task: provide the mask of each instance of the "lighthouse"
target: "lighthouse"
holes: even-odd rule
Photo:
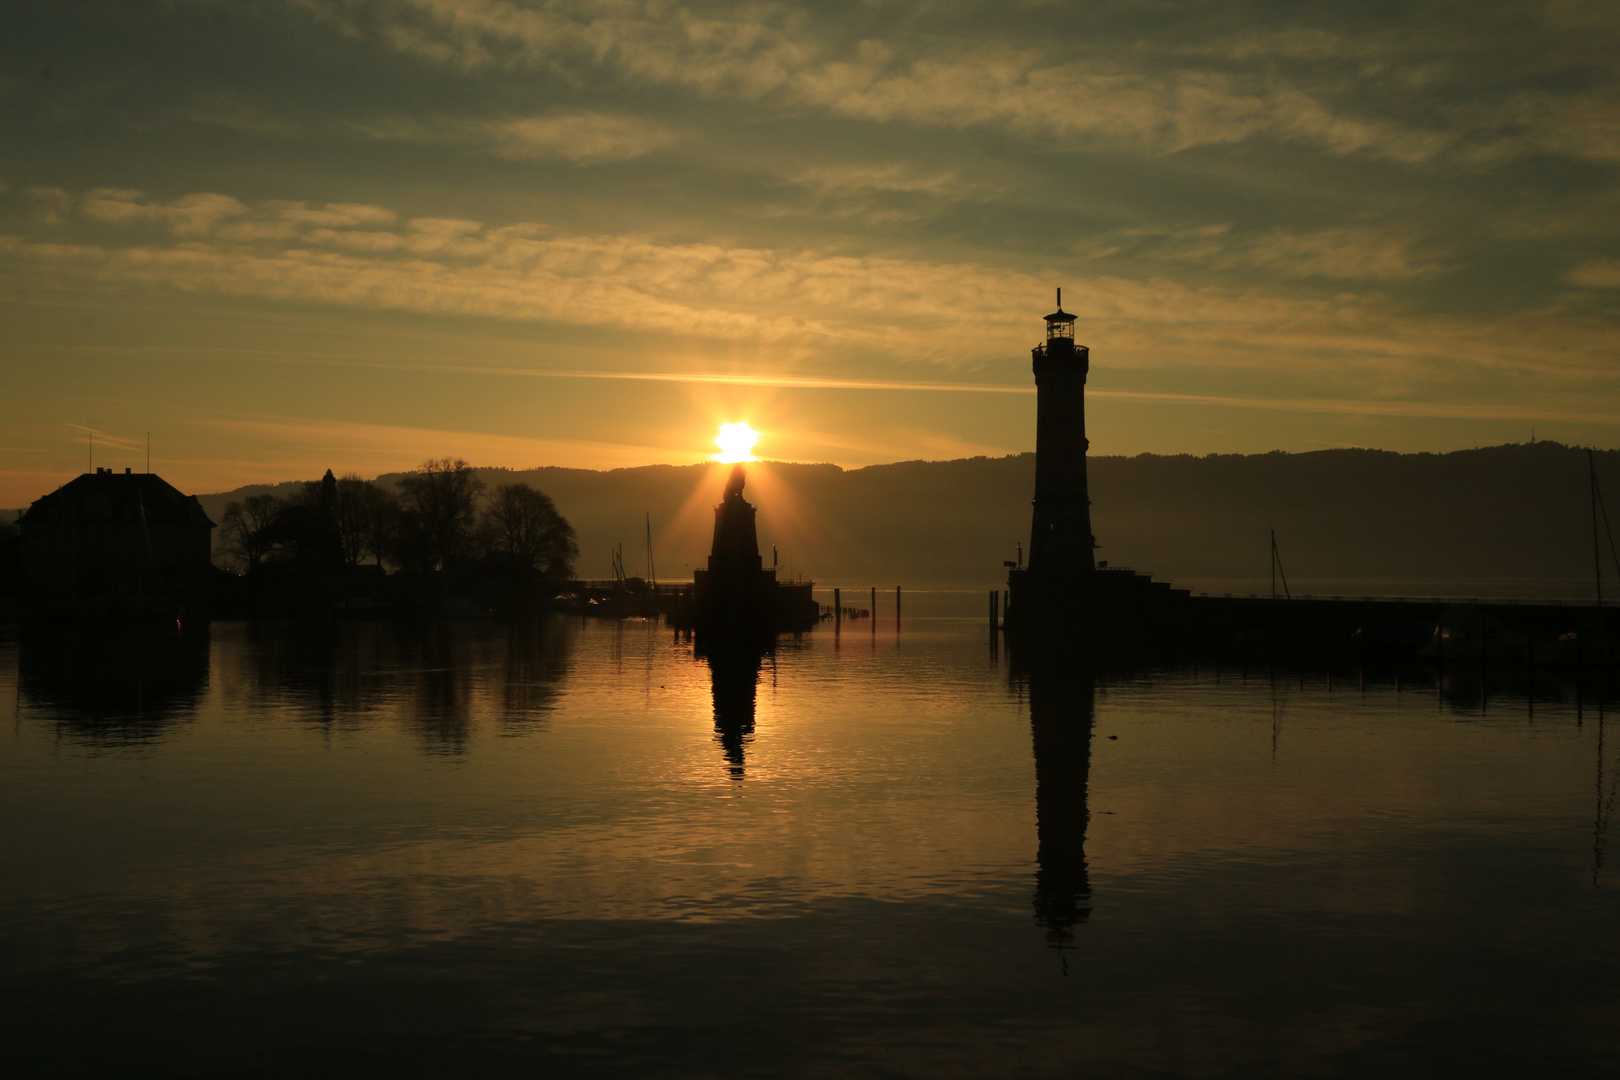
[[[1032,349],[1032,364],[1037,390],[1036,443],[1036,473],[1028,564],[1009,574],[1008,627],[1031,626],[1063,612],[1072,616],[1085,607],[1094,569],[1094,548],[1087,480],[1087,450],[1084,395],[1089,366],[1089,349],[1075,342],[1075,315],[1063,311],[1059,288],[1056,311],[1045,316],[1045,340]]]

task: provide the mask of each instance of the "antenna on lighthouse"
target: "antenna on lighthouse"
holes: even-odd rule
[[[1058,287],[1056,291],[1057,297],[1057,307],[1060,312],[1061,310],[1061,287]]]

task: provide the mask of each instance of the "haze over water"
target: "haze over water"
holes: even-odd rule
[[[737,714],[737,687],[717,687],[689,644],[655,623],[555,619],[536,625],[214,625],[203,638],[155,641],[73,628],[0,641],[0,864],[0,945],[11,1064],[29,1075],[94,1070],[282,1075],[312,1066],[407,1074],[922,1076],[1221,1075],[1605,1075],[1620,1063],[1620,876],[1609,841],[1620,745],[1590,686],[1453,672],[1442,691],[1422,669],[1387,673],[1195,666],[1133,672],[1022,671],[990,650],[977,595],[911,595],[902,633],[884,596],[877,618],[786,640],[761,664],[752,725]]]

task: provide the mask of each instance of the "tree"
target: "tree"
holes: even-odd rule
[[[504,554],[509,564],[528,572],[539,571],[556,580],[572,577],[572,563],[579,553],[574,529],[558,511],[550,497],[525,484],[517,483],[499,486],[483,516],[494,547]]]
[[[9,595],[15,592],[19,584],[21,539],[19,529],[12,522],[0,521],[0,595]]]
[[[245,562],[250,573],[258,569],[264,559],[276,545],[276,525],[285,507],[283,501],[268,493],[251,496],[228,504],[222,517],[220,539],[222,553]]]
[[[350,474],[336,481],[333,510],[335,531],[344,563],[349,566],[357,566],[367,554],[372,554],[379,566],[391,542],[399,505],[392,495],[374,482]]]
[[[329,468],[320,481],[305,482],[286,504],[274,531],[276,541],[289,551],[293,561],[304,567],[325,570],[344,565],[344,552],[337,520],[337,480]]]
[[[448,569],[473,557],[477,546],[478,524],[477,503],[485,487],[466,461],[459,459],[445,458],[424,462],[417,472],[401,479],[400,553],[403,561],[422,570]]]
[[[366,490],[365,497],[368,504],[367,531],[365,542],[366,551],[375,559],[377,566],[382,566],[384,558],[391,556],[396,547],[400,529],[401,507],[396,497],[390,492],[375,484],[370,484]]]

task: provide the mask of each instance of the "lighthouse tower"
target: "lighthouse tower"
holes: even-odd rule
[[[1046,341],[1031,350],[1037,393],[1036,477],[1028,570],[1034,575],[1057,580],[1090,574],[1094,567],[1086,457],[1090,441],[1086,437],[1084,392],[1089,366],[1089,349],[1074,342],[1075,316],[1062,310],[1060,288],[1057,311],[1046,316]]]
[[[1062,310],[1060,289],[1057,310],[1045,317],[1046,340],[1031,351],[1037,391],[1036,475],[1028,564],[1009,575],[1008,627],[1034,625],[1065,614],[1072,617],[1085,605],[1094,569],[1094,547],[1087,482],[1087,447],[1084,393],[1089,366],[1088,349],[1074,342],[1075,316]]]

